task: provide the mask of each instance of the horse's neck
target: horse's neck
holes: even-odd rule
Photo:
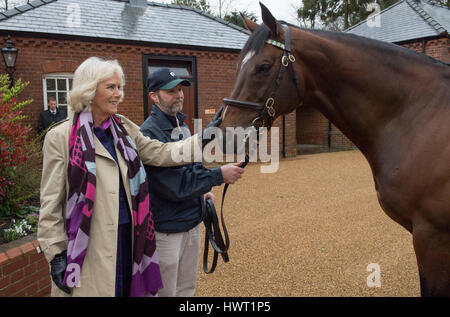
[[[413,87],[417,87],[417,81],[423,80],[429,75],[424,67],[419,67],[409,64],[400,57],[389,56],[389,52],[375,50],[373,46],[361,47],[346,41],[323,38],[319,34],[304,32],[303,36],[310,36],[301,40],[295,53],[300,57],[300,68],[304,69],[306,88],[304,104],[316,107],[354,143],[367,157],[378,146],[377,142],[387,128],[389,124],[401,117],[409,117],[414,116],[413,109],[407,106],[423,97],[419,91],[412,91]]]

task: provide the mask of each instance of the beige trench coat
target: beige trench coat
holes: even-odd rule
[[[119,167],[131,211],[131,198],[126,164],[121,155],[118,155],[119,166],[94,134],[94,141],[96,153],[96,194],[94,204],[94,211],[92,215],[89,243],[81,274],[80,287],[72,289],[72,296],[115,296],[116,260],[119,208]],[[43,149],[44,159],[41,186],[41,206],[37,237],[41,248],[46,258],[50,262],[56,255],[67,249],[68,239],[65,230],[65,214],[68,197],[68,185],[67,170],[69,159],[68,141],[73,115],[70,118],[54,126],[46,135]],[[165,144],[142,135],[138,126],[125,117],[118,115],[126,130],[137,147],[142,162],[147,165],[164,166],[174,166],[187,163],[183,162],[177,163],[171,159],[171,151],[175,150],[182,154],[184,149],[189,148],[194,154],[194,147],[200,148],[200,141],[197,135],[183,141]],[[63,292],[52,282],[51,296],[70,296]]]

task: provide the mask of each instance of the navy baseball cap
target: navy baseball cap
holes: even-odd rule
[[[148,92],[156,91],[161,89],[168,90],[173,88],[180,84],[184,86],[190,86],[191,84],[189,80],[180,78],[172,71],[168,68],[162,68],[152,73],[147,79],[146,86]]]

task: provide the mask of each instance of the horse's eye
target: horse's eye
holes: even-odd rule
[[[264,64],[257,66],[257,73],[265,73],[269,72],[272,67],[272,65],[270,64]]]

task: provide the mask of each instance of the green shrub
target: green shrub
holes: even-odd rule
[[[9,218],[15,216],[23,217],[27,213],[23,211],[23,207],[31,202],[33,204],[38,204],[39,198],[39,186],[41,173],[42,159],[41,145],[37,138],[30,138],[29,134],[32,129],[28,126],[24,125],[21,121],[27,117],[22,114],[22,108],[32,102],[32,100],[18,101],[17,97],[26,87],[29,83],[22,83],[19,78],[10,89],[8,75],[0,75],[0,218],[5,216]]]
[[[31,232],[33,233],[37,232],[38,218],[38,213],[34,213],[32,214],[28,214],[30,215],[26,216],[24,220],[30,225],[31,225]]]

